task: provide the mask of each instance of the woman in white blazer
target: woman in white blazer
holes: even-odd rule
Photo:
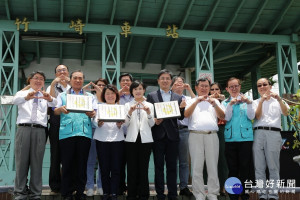
[[[154,111],[153,104],[145,101],[144,95],[146,87],[141,81],[136,81],[131,84],[130,89],[130,93],[135,99],[125,104],[125,113],[127,113],[125,121],[125,125],[127,126],[127,133],[125,141],[126,156],[127,162],[127,177],[128,195],[127,200],[138,200],[136,199],[144,200],[148,199],[149,195],[149,187],[148,172],[149,162],[152,146],[153,140],[152,135],[151,128],[154,124]]]

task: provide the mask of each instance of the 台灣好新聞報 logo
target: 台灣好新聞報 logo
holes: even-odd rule
[[[238,194],[242,193],[243,189],[243,187],[240,180],[238,178],[234,177],[231,177],[227,179],[225,183],[225,190],[230,194]]]

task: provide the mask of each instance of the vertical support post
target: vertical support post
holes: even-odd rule
[[[277,57],[277,68],[278,74],[279,90],[280,96],[284,93],[290,93],[288,94],[296,93],[299,87],[298,73],[297,62],[296,52],[296,48],[295,44],[290,44],[277,43],[276,47]],[[292,120],[288,117],[283,117],[282,120],[282,124],[283,130],[292,130],[293,128],[294,127],[290,126]]]
[[[196,73],[196,80],[198,79],[200,74],[201,74],[206,77],[209,76],[210,76],[212,83],[214,80],[214,74],[213,59],[213,55],[212,40],[211,39],[203,40],[205,39],[196,38],[195,41],[196,52],[195,56],[196,62],[195,60],[196,66],[195,65]]]
[[[257,86],[257,82],[261,77],[261,71],[259,66],[255,68],[251,71],[252,90],[253,99],[258,99],[259,97]]]
[[[6,30],[0,29],[0,95],[8,95],[13,96],[18,90],[18,81],[19,47],[19,32],[12,30]],[[10,105],[0,104],[0,147],[0,172],[1,180],[0,185],[13,184],[14,178],[14,158],[14,138],[16,130],[16,124],[17,110],[16,106]]]
[[[107,79],[110,84],[112,84],[116,85],[119,90],[120,88],[118,78],[120,75],[120,35],[117,33],[102,33],[102,78],[103,78]]]

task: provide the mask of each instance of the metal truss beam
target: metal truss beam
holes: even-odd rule
[[[295,94],[299,88],[298,71],[297,63],[296,46],[295,44],[287,44],[279,43],[276,45],[277,59],[277,66],[278,76],[279,90],[280,96],[284,93],[293,94]],[[283,122],[282,125],[284,130],[292,130],[294,126],[288,126],[288,124],[291,124],[292,119],[288,117],[284,117],[282,118]]]

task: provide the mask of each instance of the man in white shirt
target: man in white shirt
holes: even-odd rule
[[[59,134],[60,120],[60,116],[58,115],[54,115],[54,113],[52,109],[49,112],[50,117],[49,121],[50,125],[49,130],[50,152],[50,161],[49,180],[49,184],[51,191],[52,194],[60,192],[61,182],[61,172],[60,174],[61,169],[60,165],[61,165],[59,142]],[[69,80],[69,74],[68,67],[65,65],[58,65],[55,69],[55,74],[56,78],[52,81],[50,86],[47,89],[47,93],[50,93],[50,95],[56,98],[59,94],[66,91],[70,89]]]
[[[189,147],[192,165],[192,181],[193,193],[196,199],[197,200],[205,200],[206,196],[206,193],[204,189],[203,172],[204,161],[206,161],[208,177],[208,192],[207,196],[208,200],[217,200],[217,196],[219,193],[218,166],[219,145],[219,141],[217,133],[218,129],[217,118],[224,119],[224,112],[218,100],[211,98],[207,98],[210,90],[210,81],[206,78],[199,78],[194,85],[198,96],[188,101],[184,115],[185,117],[189,117],[189,121],[188,128],[190,132],[189,139]]]
[[[280,135],[281,127],[281,114],[287,116],[289,107],[280,97],[278,94],[272,92],[271,89],[272,87],[269,80],[265,78],[260,78],[257,82],[258,91],[261,97],[253,102],[253,107],[255,111],[255,121],[253,126],[255,131],[254,134],[253,152],[254,156],[255,174],[256,180],[262,180],[264,184],[264,187],[259,194],[260,200],[267,200],[265,199],[273,200],[278,199],[278,193],[277,180],[280,180],[279,174],[280,164],[279,159],[282,142],[281,133]],[[269,170],[269,181],[274,183],[274,186],[266,190],[266,174],[265,172],[267,166]]]
[[[18,114],[17,121],[18,129],[15,138],[15,157],[16,173],[14,193],[16,200],[23,199],[27,199],[27,194],[30,199],[40,199],[42,190],[42,166],[46,140],[46,134],[45,129],[47,126],[47,110],[48,106],[55,106],[57,101],[48,94],[42,90],[45,80],[45,76],[43,72],[36,71],[30,74],[29,79],[30,89],[17,92],[13,99],[13,103],[18,106]],[[30,174],[29,191],[27,191],[26,186],[29,168],[30,168]]]

